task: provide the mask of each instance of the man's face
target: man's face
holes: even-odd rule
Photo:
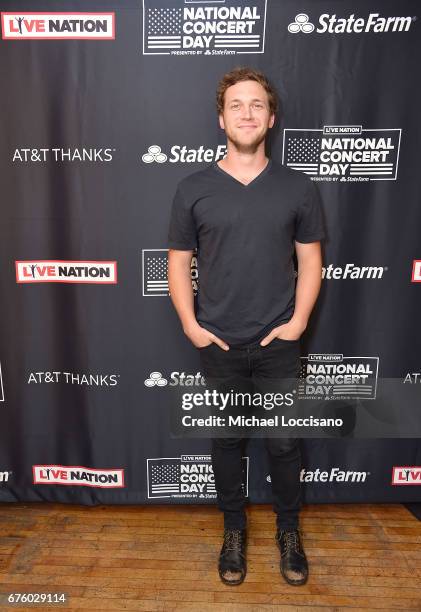
[[[242,153],[254,153],[265,138],[267,130],[274,125],[275,116],[270,114],[268,97],[267,93],[260,83],[251,80],[241,81],[230,87],[225,91],[223,113],[219,115],[220,128],[224,129],[228,140],[232,142],[238,151]]]

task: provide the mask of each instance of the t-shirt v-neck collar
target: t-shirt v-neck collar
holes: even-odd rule
[[[270,157],[267,164],[264,168],[254,179],[247,184],[242,183],[241,181],[237,179],[232,175],[218,166],[217,162],[212,163],[215,170],[225,176],[229,179],[233,181],[239,186],[246,189],[254,185],[262,179],[269,171],[272,165],[272,160]]]

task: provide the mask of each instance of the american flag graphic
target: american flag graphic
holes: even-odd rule
[[[150,473],[149,477],[150,481],[150,491],[153,497],[155,495],[163,496],[181,492],[180,491],[180,466],[179,461],[172,459],[162,459],[157,463],[152,463],[150,466]]]
[[[311,135],[312,134],[304,131],[302,135],[298,135],[295,131],[294,135],[288,135],[285,141],[287,160],[288,160],[286,165],[306,173],[316,175],[318,172],[318,165],[320,157],[321,140],[319,134]]]
[[[152,50],[181,49],[182,19],[182,8],[147,8],[145,14],[145,31],[147,44],[147,48]]]
[[[168,271],[168,249],[143,249],[142,254],[143,296],[169,296]],[[199,284],[197,269],[196,253],[194,251],[191,264],[193,295],[197,295]]]
[[[143,295],[145,296],[168,295],[168,249],[155,249],[153,250],[143,250]]]

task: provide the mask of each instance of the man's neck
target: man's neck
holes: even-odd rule
[[[231,175],[238,180],[246,185],[250,182],[263,171],[269,162],[269,158],[263,153],[262,155],[246,156],[231,155],[227,154],[228,155],[217,163],[220,168]]]

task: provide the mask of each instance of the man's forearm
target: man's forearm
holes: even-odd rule
[[[197,324],[194,309],[194,298],[191,277],[190,265],[187,267],[171,261],[170,258],[168,269],[168,277],[170,296],[177,313],[179,317],[184,331],[193,325]]]
[[[307,263],[299,266],[297,283],[296,285],[295,308],[292,320],[300,324],[305,329],[321,288],[321,267],[319,263]]]

